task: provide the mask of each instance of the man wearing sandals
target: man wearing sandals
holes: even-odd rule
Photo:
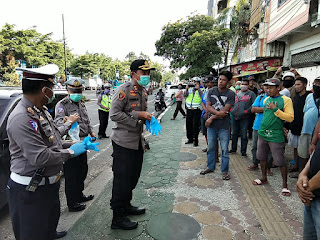
[[[294,118],[293,105],[291,99],[283,95],[280,95],[280,79],[271,78],[266,80],[264,84],[266,92],[268,96],[264,102],[264,113],[261,125],[258,134],[258,146],[257,157],[260,161],[262,173],[262,178],[253,181],[253,185],[258,185],[267,184],[267,159],[269,150],[271,151],[275,165],[279,166],[283,180],[282,187],[282,196],[291,196],[291,191],[287,187],[287,163],[284,156],[285,148],[285,139],[283,129],[284,121],[288,122],[292,122]]]

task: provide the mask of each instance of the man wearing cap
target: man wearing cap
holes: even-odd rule
[[[148,60],[139,59],[132,62],[130,67],[132,80],[119,86],[112,98],[110,113],[110,117],[115,123],[111,137],[113,148],[113,164],[112,169],[114,174],[112,194],[110,205],[113,212],[113,216],[111,228],[128,230],[137,228],[138,223],[130,220],[127,216],[144,214],[145,210],[131,205],[132,193],[137,184],[141,171],[143,161],[144,145],[144,139],[142,135],[144,127],[145,120],[151,120],[152,114],[147,112],[147,102],[148,94],[144,87],[150,82],[150,70],[156,70],[149,66]]]
[[[22,86],[23,96],[21,100],[17,105],[8,118],[7,131],[10,144],[9,148],[11,156],[11,174],[7,185],[8,199],[11,219],[14,233],[16,239],[33,240],[42,240],[46,239],[51,240],[65,236],[67,232],[56,232],[56,229],[60,214],[60,207],[59,192],[61,171],[63,163],[72,157],[76,156],[86,151],[84,143],[77,143],[73,145],[61,141],[61,134],[64,134],[79,117],[75,115],[66,118],[66,123],[59,128],[54,124],[51,116],[44,105],[52,102],[55,96],[53,90],[55,73],[59,70],[56,65],[51,64],[40,68],[17,68],[23,72]]]
[[[266,80],[264,84],[266,93],[268,97],[264,100],[264,112],[262,121],[258,133],[258,138],[257,157],[260,161],[262,173],[262,178],[253,180],[253,185],[258,185],[267,184],[267,159],[269,150],[271,151],[275,165],[280,167],[280,171],[282,176],[282,196],[290,196],[291,192],[287,186],[287,163],[284,156],[285,146],[285,139],[283,129],[284,121],[288,122],[292,122],[294,118],[293,105],[291,99],[283,95],[280,95],[280,79],[272,78]]]
[[[187,85],[185,93],[186,101],[187,114],[186,115],[186,131],[188,140],[185,144],[193,144],[195,147],[198,146],[198,137],[200,128],[201,114],[201,104],[202,92],[200,89],[200,81],[196,80],[194,88],[189,88],[189,85]]]
[[[104,90],[100,92],[97,103],[99,107],[98,111],[99,117],[99,122],[100,122],[98,135],[99,137],[99,139],[104,138],[108,138],[110,137],[106,135],[106,130],[108,125],[109,113],[111,105],[111,98],[110,91],[111,85],[110,83],[106,83],[103,87],[105,89],[101,89]]]
[[[77,114],[81,117],[77,121],[79,125],[79,134],[80,140],[89,135],[94,138],[96,137],[92,127],[90,124],[90,120],[88,115],[84,101],[82,99],[83,83],[83,79],[71,79],[66,82],[68,94],[65,98],[61,100],[56,104],[55,111],[55,123],[59,126],[64,125],[64,118],[73,114]],[[70,212],[75,212],[84,210],[86,206],[83,202],[85,202],[93,199],[95,197],[92,195],[85,196],[83,193],[84,187],[84,182],[86,178],[88,172],[87,153],[85,152],[79,156],[71,159],[64,164],[65,190],[67,201],[68,208]]]

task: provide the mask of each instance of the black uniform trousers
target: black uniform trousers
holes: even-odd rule
[[[135,150],[122,147],[118,145],[112,140],[113,150],[113,164],[112,168],[114,176],[113,182],[112,197],[110,203],[110,205],[113,210],[122,209],[130,205],[130,201],[132,200],[132,191],[136,186],[138,182],[141,172],[143,160],[143,149],[140,141],[139,150]]]
[[[100,125],[99,126],[98,136],[106,136],[106,131],[108,124],[109,116],[109,112],[104,111],[100,109],[98,111]]]
[[[84,182],[86,178],[88,172],[87,153],[84,153],[76,157],[72,158],[71,158],[67,161],[64,164],[65,189],[66,197],[68,206],[71,207],[76,203],[78,203],[81,199],[83,195],[84,186]]]
[[[186,123],[186,127],[187,137],[189,141],[198,141],[198,137],[200,129],[201,116],[201,112],[202,113],[200,109],[187,109]]]
[[[186,116],[186,114],[182,106],[182,101],[176,101],[176,105],[177,103],[176,107],[173,117],[174,118],[176,118],[176,115],[177,117],[179,110],[183,116]]]
[[[60,206],[59,193],[60,181],[56,183],[39,186],[38,187],[35,192],[30,192],[26,190],[26,185],[19,184],[9,179],[7,186],[8,199],[10,214],[14,233],[16,240],[52,240],[54,237],[60,215]]]

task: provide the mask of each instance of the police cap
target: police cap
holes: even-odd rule
[[[15,69],[23,72],[23,79],[33,80],[38,81],[48,81],[54,84],[54,82],[55,74],[59,71],[59,67],[55,64],[50,64],[37,68],[21,68],[19,67]]]
[[[75,92],[79,93],[83,91],[83,85],[84,81],[82,79],[78,79],[79,78],[75,79],[70,79],[67,81],[66,82],[67,88],[71,91],[77,93]]]
[[[147,60],[141,59],[137,59],[139,60],[134,60],[131,64],[130,69],[133,73],[133,71],[142,70],[155,70],[155,68],[150,66]]]

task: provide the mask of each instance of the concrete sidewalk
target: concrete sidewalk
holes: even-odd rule
[[[252,180],[260,176],[260,171],[251,172],[247,170],[247,166],[251,164],[250,157],[243,159],[238,154],[230,155],[230,170],[231,180],[223,182],[219,163],[215,172],[204,176],[200,175],[200,171],[206,168],[206,154],[200,150],[206,147],[204,137],[200,136],[200,146],[185,145],[185,120],[180,114],[175,121],[170,121],[174,111],[175,104],[163,117],[161,123],[163,130],[161,135],[148,137],[151,149],[145,153],[143,169],[140,180],[134,194],[133,205],[146,207],[147,211],[145,215],[130,217],[130,219],[139,221],[139,228],[130,231],[114,230],[110,228],[112,213],[109,206],[113,181],[108,182],[102,192],[69,231],[65,239],[79,240],[90,239],[175,239],[179,240],[194,239],[285,239],[301,239],[303,205],[298,198],[295,188],[296,179],[289,179],[289,188],[292,192],[292,197],[282,197],[281,192],[281,176],[278,168],[272,169],[274,175],[269,178],[269,184],[262,186],[252,186]],[[248,145],[248,154],[252,147]]]

